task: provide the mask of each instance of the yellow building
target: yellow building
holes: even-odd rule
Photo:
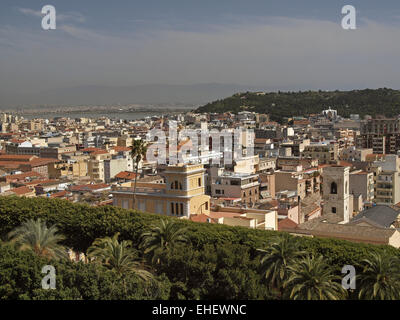
[[[204,194],[204,168],[202,164],[186,165],[181,164],[174,166],[159,166],[159,174],[164,177],[165,183],[138,183],[136,190],[136,200],[134,209],[141,211],[180,217],[188,217],[194,214],[208,214],[210,211],[210,197]],[[133,204],[134,192],[133,187],[121,187],[113,190],[113,205],[128,209],[133,209]]]
[[[108,160],[112,158],[111,154],[105,150],[101,150],[90,153],[90,157],[88,163],[88,174],[92,180],[104,182],[105,181],[104,168],[104,160]]]
[[[88,168],[87,161],[83,159],[73,161],[68,161],[56,163],[48,163],[48,174],[50,179],[57,179],[61,177],[71,176],[76,177],[83,177],[87,176],[88,172]]]

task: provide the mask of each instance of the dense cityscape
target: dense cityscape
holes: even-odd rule
[[[281,316],[300,315],[302,303],[310,315],[311,300],[333,300],[344,305],[361,300],[400,300],[400,114],[399,65],[400,7],[396,1],[386,0],[385,5],[369,0],[356,0],[352,3],[280,0],[162,1],[71,1],[53,0],[48,4],[24,0],[2,0],[0,16],[0,307],[10,304],[13,313],[26,308],[11,305],[22,300],[40,301],[28,304],[53,317],[62,309],[93,318],[93,311],[115,315],[124,305],[134,317],[144,314],[144,318],[252,318],[269,316],[275,306]],[[60,305],[54,314],[48,309],[52,301],[83,300],[86,314],[72,306]],[[345,311],[328,302],[324,312],[343,316]],[[352,310],[370,312],[365,306]]]
[[[25,120],[21,117],[5,113],[1,115],[0,187],[2,196],[9,195],[66,199],[73,202],[87,203],[92,206],[116,206],[206,223],[216,223],[257,229],[286,231],[294,233],[400,247],[400,236],[397,230],[400,205],[400,161],[397,152],[400,142],[400,119],[374,118],[360,119],[357,114],[348,119],[343,118],[330,108],[317,114],[289,119],[290,125],[269,121],[269,115],[243,111],[236,114],[199,114],[191,112],[182,114],[147,117],[136,121],[80,118],[76,119],[65,118]],[[167,155],[185,153],[175,164],[169,164],[169,157],[162,163],[158,158],[146,159],[146,152],[138,155],[143,159],[137,160],[137,141],[149,150],[158,143],[149,138],[150,130],[159,129],[169,136],[171,123],[177,124],[178,134],[190,129],[205,143],[193,149],[193,138],[180,136],[176,145],[169,138],[166,147]],[[236,140],[221,136],[222,148],[213,151],[212,133],[240,131],[241,155],[236,155],[228,165],[224,158],[229,142],[234,144]]]

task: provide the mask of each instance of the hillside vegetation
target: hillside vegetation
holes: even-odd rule
[[[390,117],[400,115],[400,91],[384,88],[380,89],[371,89],[347,91],[315,91],[293,92],[272,92],[261,95],[251,92],[239,93],[227,98],[215,101],[198,108],[196,112],[215,112],[217,113],[232,112],[236,113],[244,110],[270,114],[271,120],[281,122],[286,117],[299,116],[318,113],[329,107],[337,110],[339,115],[347,117],[351,114],[368,115],[374,116],[378,114]]]

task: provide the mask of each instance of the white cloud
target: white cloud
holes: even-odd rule
[[[25,15],[30,16],[38,17],[42,17],[43,16],[40,11],[33,10],[28,8],[18,8],[18,12],[19,11]]]
[[[78,12],[70,12],[62,13],[58,12],[56,7],[56,13],[57,13],[56,17],[58,21],[65,22],[77,22],[82,23],[86,21],[86,19],[84,15]],[[33,10],[29,8],[17,8],[19,12],[27,16],[37,17],[41,17],[40,18],[44,16],[41,12],[42,11]]]

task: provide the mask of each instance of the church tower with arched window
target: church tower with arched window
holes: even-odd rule
[[[342,166],[331,166],[323,169],[323,197],[324,203],[323,210],[323,214],[333,213],[338,215],[342,218],[344,223],[349,222],[353,211],[351,198],[349,192],[349,174],[350,168]]]

